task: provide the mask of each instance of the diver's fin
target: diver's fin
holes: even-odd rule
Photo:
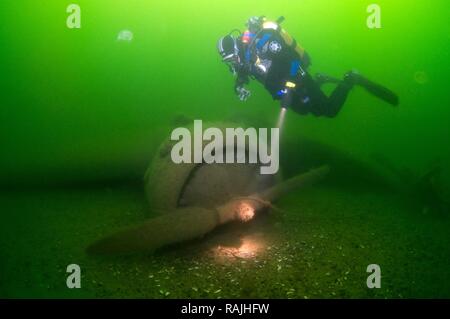
[[[380,85],[368,79],[356,72],[352,71],[347,73],[345,77],[345,81],[348,81],[353,84],[359,85],[365,88],[369,92],[374,95],[388,103],[396,107],[399,103],[399,97],[392,91],[383,86]]]

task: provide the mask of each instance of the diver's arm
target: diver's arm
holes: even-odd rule
[[[242,101],[246,101],[250,95],[252,93],[247,89],[245,88],[245,84],[249,84],[249,78],[247,74],[247,73],[240,69],[237,73],[237,77],[235,83],[234,89],[236,94],[239,98]]]

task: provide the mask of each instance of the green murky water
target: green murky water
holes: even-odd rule
[[[367,298],[450,297],[450,219],[445,209],[440,209],[436,189],[441,199],[449,198],[450,173],[449,130],[450,107],[447,80],[449,69],[448,1],[380,1],[382,29],[372,30],[366,27],[366,8],[372,1],[309,1],[172,1],[77,1],[81,8],[81,29],[66,28],[66,1],[27,1],[3,1],[0,5],[0,148],[0,297],[210,297],[320,298],[359,297]],[[401,105],[395,109],[356,87],[338,117],[329,119],[287,113],[280,155],[283,172],[287,177],[317,164],[328,163],[335,169],[327,181],[310,189],[288,195],[276,203],[284,213],[272,212],[245,226],[231,225],[200,241],[149,255],[102,259],[86,256],[84,248],[99,236],[140,221],[150,215],[141,181],[147,164],[180,115],[193,119],[221,121],[232,117],[245,119],[249,126],[274,125],[280,107],[258,83],[251,83],[252,97],[244,104],[234,96],[232,78],[216,53],[216,39],[235,28],[243,29],[248,16],[286,17],[283,27],[303,45],[312,57],[312,73],[323,72],[339,77],[352,68],[398,92]],[[66,289],[66,265],[77,262],[82,267],[82,289]],[[382,288],[368,290],[366,266],[375,263],[382,267]],[[441,167],[441,173],[417,187],[416,182],[433,167]],[[385,182],[395,179],[400,187],[387,187]],[[403,172],[400,179],[389,166]],[[412,186],[406,192],[400,185]]]

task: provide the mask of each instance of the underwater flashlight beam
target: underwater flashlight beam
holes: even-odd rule
[[[277,126],[275,127],[279,128],[280,132],[280,136],[281,135],[282,127],[284,124],[285,119],[285,115],[287,110],[285,107],[282,107],[280,111],[279,117],[277,122]]]

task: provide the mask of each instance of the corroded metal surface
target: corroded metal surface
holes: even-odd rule
[[[198,206],[212,208],[226,202],[234,196],[245,196],[274,185],[278,177],[269,175],[261,175],[259,171],[260,164],[175,164],[172,160],[170,154],[172,147],[176,142],[166,139],[162,144],[149,166],[145,175],[145,190],[151,209],[158,212],[171,211],[176,208],[187,206]],[[215,127],[221,130],[225,137],[225,128],[243,127],[235,123],[225,122],[218,123],[203,123],[203,129],[210,127]],[[193,127],[186,127],[193,133]],[[203,141],[203,146],[209,142]]]

